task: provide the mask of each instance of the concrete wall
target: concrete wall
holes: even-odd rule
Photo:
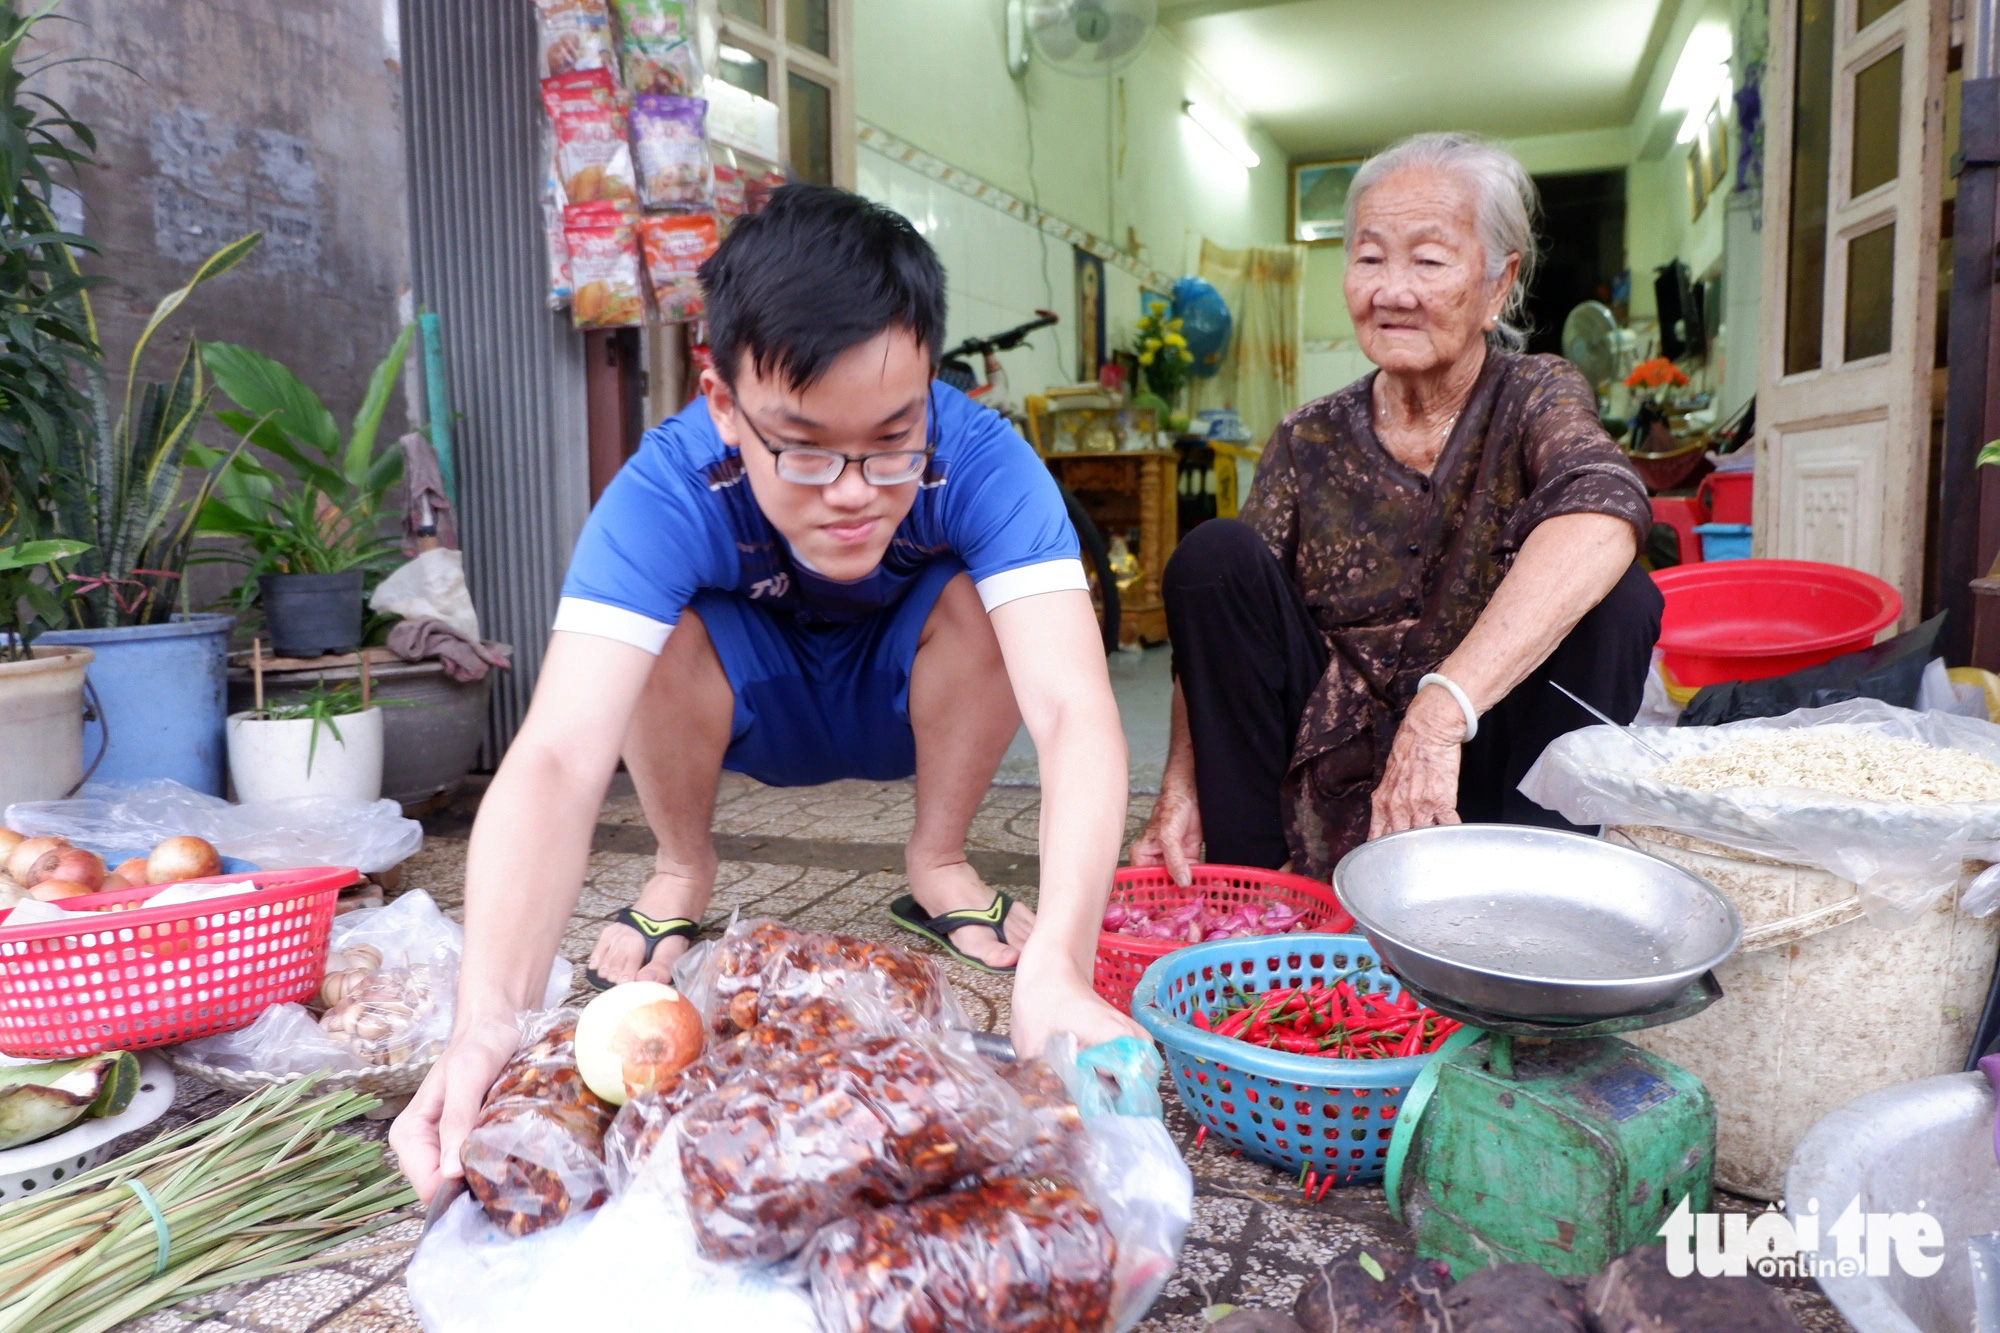
[[[409,268],[394,0],[66,0],[58,20],[43,23],[36,57],[88,57],[52,68],[29,84],[64,104],[98,134],[103,168],[80,175],[84,233],[102,248],[88,266],[111,279],[93,297],[109,360],[119,367],[158,298],[182,283],[206,254],[247,231],[264,230],[264,243],[241,268],[205,286],[177,316],[150,372],[165,375],[189,336],[242,343],[288,364],[321,394],[343,424],[362,398],[368,374],[395,335]],[[393,404],[386,424],[403,429],[404,408]]]
[[[1006,72],[1002,6],[963,0],[863,0],[854,13],[856,104],[859,118],[964,171],[1121,248],[1173,277],[1195,270],[1202,237],[1227,246],[1282,243],[1288,214],[1285,155],[1259,130],[1246,135],[1262,160],[1256,169],[1244,170],[1181,113],[1187,98],[1227,107],[1205,72],[1165,34],[1155,31],[1135,62],[1110,80],[1065,75],[1036,58],[1018,83]],[[1005,359],[1016,394],[1075,379],[1072,247],[1010,216],[940,185],[864,146],[859,158],[858,187],[919,221],[938,248],[951,281],[951,337],[997,331],[1049,302],[1065,324]],[[1107,265],[1107,339],[1113,348],[1126,345],[1139,294],[1136,281]]]

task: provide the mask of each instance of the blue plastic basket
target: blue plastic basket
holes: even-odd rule
[[[1702,561],[1707,562],[1747,559],[1752,555],[1752,526],[1748,524],[1718,523],[1697,524],[1692,530],[1699,536],[1702,546]]]
[[[1359,991],[1399,994],[1400,983],[1382,967],[1372,945],[1360,934],[1299,934],[1222,940],[1185,947],[1151,964],[1135,989],[1131,1013],[1163,1047],[1171,1076],[1188,1111],[1214,1134],[1254,1158],[1296,1173],[1304,1164],[1344,1185],[1377,1182],[1383,1175],[1396,1118],[1405,1094],[1432,1055],[1350,1061],[1274,1051],[1196,1029],[1190,1021],[1195,1009],[1212,1010],[1235,998],[1284,987],[1309,986],[1345,978]]]

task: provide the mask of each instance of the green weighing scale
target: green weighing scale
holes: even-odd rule
[[[1533,1262],[1562,1277],[1591,1274],[1634,1246],[1657,1242],[1658,1229],[1684,1198],[1695,1212],[1709,1209],[1717,1119],[1710,1095],[1694,1075],[1619,1037],[1694,1015],[1722,997],[1711,968],[1736,948],[1742,927],[1727,899],[1695,875],[1637,851],[1574,834],[1515,826],[1454,825],[1401,833],[1358,848],[1337,867],[1333,884],[1361,930],[1420,1002],[1464,1024],[1412,1085],[1398,1114],[1384,1181],[1391,1213],[1411,1229],[1417,1255],[1446,1261],[1457,1277],[1497,1262]]]

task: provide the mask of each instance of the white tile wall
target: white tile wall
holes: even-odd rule
[[[1053,309],[1064,322],[1033,336],[1029,345],[1001,356],[1016,397],[1075,380],[1074,261],[1071,245],[864,146],[857,153],[858,192],[903,213],[924,234],[937,251],[947,273],[949,298],[947,347],[968,336],[996,333],[1033,319],[1037,308]],[[1107,335],[1115,347],[1127,338],[1138,301],[1138,282],[1127,273],[1107,265]]]
[[[1299,395],[1301,404],[1340,391],[1375,368],[1361,352],[1357,343],[1351,340],[1342,340],[1329,346],[1310,343],[1301,356]]]

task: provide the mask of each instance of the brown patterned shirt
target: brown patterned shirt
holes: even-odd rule
[[[1372,801],[1396,730],[1421,676],[1435,670],[1463,639],[1491,599],[1527,534],[1546,518],[1573,513],[1604,513],[1629,520],[1642,545],[1651,524],[1650,502],[1637,474],[1598,422],[1596,399],[1580,372],[1562,357],[1492,351],[1431,474],[1426,477],[1393,459],[1375,433],[1371,413],[1374,373],[1287,416],[1267,443],[1242,514],[1294,579],[1331,653],[1330,665],[1302,716],[1282,799],[1294,869],[1325,879],[1341,856],[1367,837]]]

